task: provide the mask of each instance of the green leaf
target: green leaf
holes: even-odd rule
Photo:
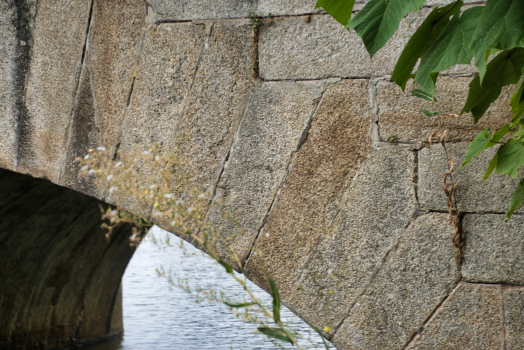
[[[234,308],[241,308],[248,307],[254,305],[256,305],[256,303],[242,303],[234,304],[226,302],[223,303],[229,307]]]
[[[494,143],[498,142],[515,126],[511,127],[510,125],[507,124],[497,132],[492,138],[491,142]]]
[[[498,161],[498,154],[495,154],[495,155],[489,164],[485,174],[483,178],[485,180],[487,180],[497,165]]]
[[[523,203],[524,197],[524,179],[522,179],[519,183],[512,196],[509,209],[507,213],[507,219],[508,221],[511,217],[514,211],[521,207]]]
[[[407,82],[419,58],[423,56],[443,31],[449,22],[452,16],[460,12],[463,2],[458,1],[441,8],[435,8],[428,16],[409,40],[397,62],[391,78],[394,81],[404,90]]]
[[[521,118],[524,113],[524,80],[517,91],[512,97],[510,104],[512,108],[512,114],[513,118]]]
[[[271,293],[273,300],[273,316],[275,323],[279,324],[280,320],[280,314],[281,304],[278,290],[275,283],[271,277],[269,277],[269,281],[271,289]]]
[[[486,53],[489,49],[510,50],[516,47],[520,47],[524,46],[524,1],[520,0],[487,0],[484,10],[480,19],[473,38],[470,44],[470,48],[474,53],[475,59],[475,63],[479,70],[480,80],[484,86],[485,73],[487,75],[486,64],[487,60]]]
[[[218,263],[225,268],[226,272],[231,274],[232,272],[233,274],[233,268],[227,263],[223,261],[219,260],[218,259]]]
[[[411,92],[413,96],[419,97],[432,102],[437,102],[436,98],[432,95],[422,90],[418,89],[413,89]]]
[[[283,341],[293,344],[293,341],[282,329],[278,328],[262,327],[258,327],[257,330],[263,334],[269,337]],[[293,338],[297,337],[292,333],[290,333]]]
[[[318,0],[316,4],[315,8],[322,8],[330,15],[342,25],[347,26],[351,19],[352,11],[354,4],[355,0]]]
[[[398,28],[400,22],[407,13],[419,10],[426,0],[370,0],[364,7],[349,23],[349,27],[355,29],[357,33],[362,39],[367,50],[371,57],[381,48],[386,44]]]
[[[504,173],[508,175],[513,178],[517,178],[519,169],[524,163],[524,146],[522,141],[518,140],[510,139],[507,143],[500,147],[497,153],[498,155],[498,161],[496,169],[496,173]]]
[[[466,154],[465,159],[461,167],[462,168],[471,161],[471,159],[483,151],[487,147],[490,142],[493,131],[488,132],[487,129],[485,129],[479,133],[476,138],[472,141]]]
[[[481,87],[480,76],[476,76],[469,85],[469,91],[468,98],[462,112],[471,112],[474,117],[475,123],[477,123],[489,107],[499,96],[503,87],[512,84],[517,84],[522,74],[522,70],[524,67],[524,48],[516,48],[509,51],[502,51],[487,65],[487,70]]]
[[[483,10],[484,6],[477,6],[466,10],[461,15],[457,14],[453,17],[445,29],[422,58],[415,77],[415,81],[419,83],[424,90],[431,94],[435,93],[435,79],[431,77],[432,72],[438,76],[438,72],[445,70],[457,64],[470,64],[473,57],[473,52],[468,48]]]
[[[524,138],[524,123],[522,120],[520,123],[519,129],[514,135],[515,138],[518,139],[523,140]]]
[[[436,111],[429,111],[425,109],[422,109],[423,113],[424,113],[428,116],[431,117],[436,115],[440,112]]]

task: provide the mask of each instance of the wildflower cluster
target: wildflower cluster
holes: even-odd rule
[[[240,319],[257,325],[255,333],[263,333],[281,349],[287,343],[300,349],[311,348],[298,343],[300,338],[304,338],[280,319],[281,302],[277,288],[272,279],[268,276],[273,302],[271,307],[264,305],[249,288],[241,260],[230,243],[238,236],[246,233],[232,215],[223,209],[223,204],[207,196],[191,183],[184,171],[184,166],[176,156],[164,154],[157,145],[145,150],[138,148],[130,152],[118,152],[112,155],[102,147],[89,151],[85,157],[76,159],[80,168],[80,174],[102,191],[106,202],[116,204],[118,209],[109,208],[102,213],[107,231],[106,237],[110,240],[113,229],[120,224],[125,223],[134,225],[133,234],[130,238],[130,244],[134,246],[138,245],[149,229],[155,224],[179,236],[205,252],[204,256],[212,259],[222,266],[231,277],[242,286],[246,293],[246,298],[241,301],[233,301],[220,291],[191,288],[186,281],[173,278],[175,274],[162,268],[157,270],[159,276],[165,277],[170,284],[191,294],[199,301],[205,300],[226,304]],[[216,223],[235,223],[236,228],[233,234],[230,229]],[[169,240],[154,240],[156,244],[172,246]],[[209,218],[212,211],[214,222]],[[305,338],[313,345],[311,338]],[[322,338],[327,349],[327,342]]]

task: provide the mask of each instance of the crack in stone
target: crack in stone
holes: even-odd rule
[[[168,140],[174,140],[177,129],[177,121],[182,119],[185,115],[189,106],[193,90],[192,90],[198,73],[202,65],[203,59],[209,48],[210,42],[210,38],[212,34],[212,30],[214,26],[214,23],[206,24],[208,23],[200,23],[204,25],[205,35],[204,44],[202,50],[200,54],[194,71],[192,77],[190,86],[187,93],[186,100],[184,101],[184,105],[182,109],[182,112],[179,119],[175,120],[175,124],[173,128],[173,132]]]
[[[74,93],[73,106],[72,104],[68,125],[66,128],[62,153],[62,158],[61,162],[59,175],[58,179],[58,183],[62,183],[62,177],[64,168],[64,164],[67,157],[67,153],[70,146],[72,135],[72,129],[74,122],[74,115],[77,100],[79,96],[82,75],[84,68],[87,51],[89,36],[93,20],[94,0],[91,0],[87,25],[80,64],[80,69],[76,78]]]
[[[403,350],[407,350],[411,348],[411,347],[416,341],[420,336],[420,334],[429,323],[435,318],[437,313],[442,309],[444,305],[450,298],[465,282],[461,280],[458,283],[447,296],[445,296],[442,300],[432,312],[426,321],[422,325],[413,335],[411,339],[407,342],[403,349]]]
[[[275,207],[284,184],[288,177],[293,164],[302,146],[305,142],[310,131],[312,122],[317,113],[319,108],[324,100],[325,93],[332,82],[327,81],[322,92],[318,103],[316,107],[311,115],[299,141],[295,150],[291,153],[290,158],[285,169],[286,169],[284,175],[281,180],[276,192],[257,231],[258,231],[254,239],[253,240],[252,245],[242,267],[244,268],[247,264],[251,257],[255,248],[256,243],[261,235],[262,231],[266,224],[270,214]]]
[[[369,275],[368,280],[364,286],[355,294],[353,303],[349,307],[346,315],[335,327],[335,331],[331,337],[329,338],[330,340],[334,337],[345,321],[350,315],[352,310],[357,303],[360,299],[366,292],[369,287],[372,283],[374,279],[387,263],[392,253],[398,249],[401,240],[408,228],[418,216],[414,216],[405,226],[402,232],[392,243],[390,248],[383,256],[379,263],[375,267],[372,273]]]
[[[116,144],[113,153],[113,160],[116,160],[118,156],[118,152],[120,148],[123,129],[128,117],[128,109],[131,102],[134,89],[134,85],[137,78],[144,46],[146,38],[147,30],[147,25],[141,36],[136,62],[131,85],[126,103],[126,106],[124,110],[124,115],[120,124],[119,131]]]

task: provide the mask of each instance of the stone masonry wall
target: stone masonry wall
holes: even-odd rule
[[[358,35],[347,31],[321,10],[314,10],[315,0],[130,0],[24,1],[0,0],[0,167],[48,179],[56,183],[112,203],[111,197],[77,177],[73,158],[99,146],[128,153],[138,144],[160,143],[164,149],[183,158],[191,181],[209,198],[223,199],[226,207],[242,225],[247,234],[232,242],[244,262],[249,278],[267,290],[265,270],[274,277],[286,305],[315,328],[330,327],[325,335],[340,349],[524,349],[524,242],[521,237],[524,221],[521,209],[506,224],[504,215],[517,181],[498,174],[483,182],[481,178],[493,151],[486,151],[461,171],[454,171],[459,209],[466,213],[462,221],[467,234],[463,263],[457,265],[441,182],[447,166],[441,146],[423,147],[422,141],[438,128],[438,118],[425,116],[420,109],[431,109],[430,103],[410,96],[411,82],[405,92],[388,79],[413,27],[418,26],[434,6],[452,1],[430,0],[420,12],[410,14],[389,43],[370,60]],[[509,118],[511,89],[507,89],[476,126],[470,114],[446,122],[448,147],[456,164],[460,164],[470,142],[483,128],[501,128]],[[441,113],[460,113],[475,69],[462,65],[444,72],[436,88]],[[272,14],[255,33],[248,13]],[[355,12],[362,8],[365,1],[356,1]],[[386,142],[394,135],[396,144]]]

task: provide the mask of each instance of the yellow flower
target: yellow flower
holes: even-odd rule
[[[147,191],[146,189],[144,193],[147,195],[149,193],[148,189]]]
[[[154,205],[154,207],[158,207],[159,205],[159,204],[157,201]]]
[[[330,329],[327,325],[326,327],[325,325],[324,330],[326,333],[329,332]]]
[[[93,152],[93,149],[89,149],[88,152],[91,153]]]

